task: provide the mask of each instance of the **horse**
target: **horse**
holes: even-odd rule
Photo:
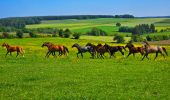
[[[148,54],[152,53],[156,53],[156,55],[154,59],[154,60],[158,57],[158,53],[160,53],[165,59],[165,54],[164,56],[163,51],[168,57],[168,54],[166,50],[166,48],[158,46],[150,46],[148,42],[144,41],[143,44],[144,46],[145,54],[142,59],[142,60],[146,57],[148,59],[149,59],[148,56]]]
[[[131,43],[126,43],[128,44],[124,47],[129,49],[129,55],[128,53],[127,58],[128,58],[132,53],[134,57],[136,53],[140,53],[143,57],[144,53],[144,48],[142,47],[136,47]]]
[[[113,55],[115,58],[115,54],[114,56],[115,52],[119,52],[118,51],[124,56],[123,48],[126,52],[126,50],[124,46],[110,46],[107,44],[104,45],[104,46],[110,54],[110,59]]]
[[[87,43],[86,46],[91,46],[92,47],[94,51],[94,56],[93,54],[94,58],[96,55],[98,59],[100,54],[100,57],[103,57],[103,53],[101,52],[105,49],[101,47],[104,46],[102,44],[98,44],[97,46],[91,43]]]
[[[76,43],[72,46],[72,48],[76,47],[78,51],[77,53],[77,58],[79,58],[78,54],[79,55],[80,53],[82,58],[83,58],[83,53],[89,52],[92,56],[94,51],[93,48],[90,46],[88,46],[82,47]]]
[[[68,52],[69,54],[68,48],[64,46],[60,45],[55,45],[49,42],[44,42],[42,45],[42,47],[46,46],[48,49],[48,51],[45,57],[50,57],[48,56],[52,53],[53,56],[55,56],[55,52],[58,51],[59,52],[59,56],[62,56],[64,54],[65,56]]]
[[[7,52],[5,56],[5,58],[8,54],[9,52],[11,56],[12,54],[12,52],[17,52],[17,55],[16,56],[17,58],[20,53],[24,58],[24,51],[23,47],[19,46],[10,46],[9,44],[5,43],[4,44],[3,42],[2,47],[6,47],[7,51]]]

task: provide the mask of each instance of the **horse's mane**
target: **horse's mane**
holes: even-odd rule
[[[143,43],[149,46],[151,45],[146,41],[143,42]]]

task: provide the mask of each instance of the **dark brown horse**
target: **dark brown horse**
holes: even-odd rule
[[[144,41],[143,43],[145,52],[144,58],[143,56],[142,60],[146,57],[148,59],[149,59],[148,56],[148,54],[152,53],[156,53],[156,55],[154,59],[155,60],[158,56],[159,52],[165,59],[165,55],[162,53],[165,52],[165,53],[168,57],[168,54],[166,50],[166,48],[158,46],[150,46],[148,42]]]
[[[12,52],[17,52],[16,58],[20,53],[24,58],[24,52],[23,47],[19,46],[10,46],[9,44],[5,43],[4,44],[3,42],[2,47],[6,47],[7,51],[5,58],[8,54],[9,52],[11,56],[12,54]]]
[[[115,55],[114,54],[119,51],[124,57],[124,53],[123,50],[127,51],[126,50],[124,46],[111,46],[107,44],[104,45],[104,46],[107,51],[109,51],[110,55],[110,59],[113,55],[115,58]]]
[[[42,47],[46,46],[48,49],[48,51],[45,57],[49,57],[50,53],[51,54],[54,56],[55,56],[55,52],[59,52],[59,56],[62,56],[64,54],[65,56],[68,52],[69,54],[68,48],[62,45],[55,45],[49,42],[44,42],[42,45]]]
[[[103,47],[103,45],[102,44],[98,44],[97,46],[91,43],[87,43],[86,46],[91,46],[92,47],[94,51],[93,52],[93,58],[95,57],[99,58],[100,57],[104,58],[103,57],[105,49],[101,47]]]
[[[124,47],[129,49],[129,53],[127,57],[127,58],[132,54],[135,56],[136,53],[140,53],[143,57],[144,53],[144,48],[142,47],[136,47],[131,43],[126,43],[128,44]]]

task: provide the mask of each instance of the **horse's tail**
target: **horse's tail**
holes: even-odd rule
[[[166,50],[166,48],[162,47],[163,50],[168,57],[168,54]]]
[[[22,48],[20,48],[20,52],[24,54],[25,52],[26,51]]]
[[[69,53],[69,52],[68,48],[64,46],[64,48],[65,52]]]

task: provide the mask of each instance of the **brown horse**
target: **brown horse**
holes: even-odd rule
[[[149,59],[148,56],[148,54],[152,53],[156,53],[156,55],[154,59],[154,60],[158,57],[158,53],[160,53],[165,59],[165,55],[162,53],[165,52],[165,53],[168,57],[168,54],[165,48],[164,47],[156,46],[150,46],[148,42],[144,41],[143,43],[145,52],[144,58],[143,56],[142,60],[146,57],[148,59]]]
[[[7,51],[5,58],[8,54],[9,52],[11,56],[12,54],[12,52],[17,52],[16,58],[20,53],[24,58],[24,52],[23,47],[19,46],[10,46],[9,44],[5,43],[4,44],[3,42],[2,47],[6,47]]]
[[[115,54],[114,56],[115,52],[119,52],[118,51],[124,56],[123,48],[126,52],[126,50],[124,46],[111,46],[107,44],[105,44],[104,46],[106,50],[107,48],[107,52],[108,50],[110,54],[110,59],[113,55],[115,58]]]
[[[103,47],[102,49],[103,45],[102,44],[98,44],[97,46],[91,43],[87,43],[86,46],[91,46],[93,48],[94,52],[93,59],[95,57],[99,58],[99,56],[103,58],[104,52],[105,51]]]
[[[140,53],[143,57],[144,53],[144,48],[142,47],[136,47],[131,43],[126,43],[128,44],[124,47],[129,49],[129,53],[127,57],[128,58],[132,53],[134,57],[136,53]]]
[[[59,56],[60,56],[64,55],[62,54],[67,55],[68,52],[69,54],[68,48],[62,45],[55,45],[49,42],[44,42],[42,45],[42,47],[46,46],[48,49],[48,51],[45,57],[49,57],[49,56],[51,53],[54,57],[55,55],[56,50],[58,53],[59,51]]]

